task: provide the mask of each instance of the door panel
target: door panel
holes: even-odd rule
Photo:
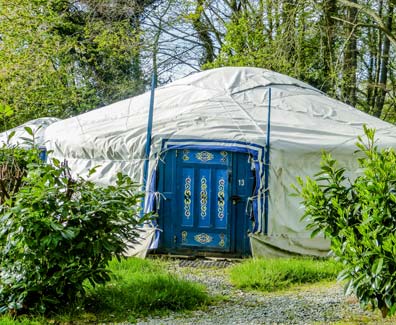
[[[161,239],[162,247],[165,251],[186,252],[190,251],[228,253],[244,255],[249,253],[249,243],[247,231],[251,223],[249,218],[246,214],[246,204],[253,188],[253,179],[248,154],[214,150],[183,149],[167,151],[160,164],[159,183],[159,190],[167,197],[162,202],[160,210],[160,225],[164,231]]]
[[[217,201],[216,199],[216,204],[215,215],[216,213],[215,222],[215,227],[218,229],[226,229],[228,224],[229,217],[228,216],[228,202],[229,184],[228,180],[229,178],[226,170],[222,169],[218,169],[220,170],[216,170],[216,195]]]
[[[194,199],[194,195],[195,191],[193,186],[195,183],[194,168],[183,168],[183,174],[184,192],[181,198],[184,205],[182,220],[182,226],[193,226],[193,222],[194,222],[193,218],[194,204],[195,200]]]
[[[175,244],[177,248],[189,247],[190,248],[208,248],[220,251],[229,251],[231,247],[229,238],[231,231],[231,227],[228,214],[230,202],[229,201],[229,178],[228,176],[231,172],[229,154],[224,151],[188,150],[183,150],[181,154],[176,152],[176,174],[181,176],[184,185],[176,188],[176,196],[183,204],[177,204],[176,211],[176,217],[175,232],[176,239]]]
[[[199,185],[198,183],[199,191],[199,197],[197,201],[199,204],[199,211],[195,211],[196,218],[198,219],[198,228],[207,228],[211,227],[211,192],[212,183],[211,176],[211,169],[203,168],[199,170]],[[197,186],[197,184],[194,185]]]

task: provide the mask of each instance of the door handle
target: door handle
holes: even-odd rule
[[[231,196],[232,204],[235,205],[237,204],[242,200],[240,196],[236,195],[232,195],[234,196]]]

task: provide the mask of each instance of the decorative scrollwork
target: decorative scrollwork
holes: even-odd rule
[[[206,244],[212,242],[213,239],[214,238],[209,235],[205,233],[201,233],[194,236],[194,240],[202,244]]]
[[[222,232],[219,236],[220,238],[219,245],[220,247],[224,247],[225,245],[225,236]]]
[[[220,153],[221,157],[222,155],[221,162],[226,162],[227,160],[228,153],[225,151],[221,151]]]
[[[184,215],[188,220],[191,215],[191,178],[189,175],[185,180],[184,202]]]
[[[224,218],[224,211],[225,199],[224,201],[225,195],[224,191],[225,187],[225,180],[222,178],[220,178],[218,184],[218,198],[217,196],[218,218],[222,221]]]
[[[182,231],[181,236],[182,234],[182,243],[186,243],[187,241],[187,235],[188,235],[187,231]]]
[[[189,154],[190,151],[186,149],[183,150],[183,157],[181,158],[185,161],[188,161],[190,159]]]
[[[207,151],[203,151],[196,153],[196,158],[201,161],[204,162],[206,162],[214,159],[214,158],[213,154]]]
[[[207,215],[207,202],[208,198],[207,185],[207,180],[205,176],[202,176],[201,181],[200,201],[201,215],[202,219],[204,219]]]

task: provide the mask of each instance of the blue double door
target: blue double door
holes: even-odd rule
[[[159,189],[165,196],[167,200],[162,200],[162,205],[159,212],[159,223],[163,230],[159,249],[169,252],[190,253],[210,252],[227,253],[238,255],[246,255],[250,254],[248,233],[252,223],[249,214],[248,198],[252,195],[254,184],[254,178],[249,155],[242,153],[235,153],[224,150],[212,150],[175,149],[166,152],[159,169]]]

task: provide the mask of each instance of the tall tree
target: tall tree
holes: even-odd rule
[[[139,29],[134,28],[133,22],[137,11],[131,6],[128,12],[119,10],[117,15],[102,10],[106,4],[113,7],[122,1],[99,1],[39,0],[34,1],[22,0],[14,0],[10,1],[0,0],[0,31],[1,39],[0,62],[0,104],[12,108],[14,113],[0,128],[10,128],[27,120],[48,115],[60,117],[71,116],[125,97],[137,94],[144,89],[144,82],[139,61],[140,38]]]
[[[346,22],[345,25],[345,37],[343,55],[343,67],[342,71],[341,92],[341,100],[349,104],[354,106],[356,103],[356,86],[357,78],[356,80],[357,66],[357,35],[356,30],[358,15],[358,10],[354,6],[350,6],[345,9]],[[358,0],[353,0],[350,2],[356,3]]]

